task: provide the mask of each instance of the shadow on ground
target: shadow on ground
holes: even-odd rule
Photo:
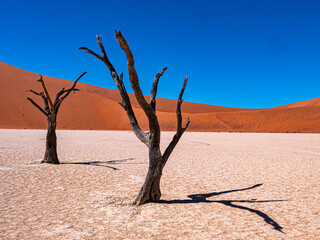
[[[255,199],[247,200],[208,200],[207,198],[233,192],[243,191],[253,189],[261,186],[263,184],[257,184],[255,185],[247,188],[231,190],[219,192],[215,192],[204,194],[195,194],[186,196],[190,199],[174,200],[160,200],[160,203],[169,204],[177,204],[200,203],[219,203],[227,206],[244,210],[257,214],[260,217],[268,224],[272,226],[275,230],[282,232],[283,227],[281,226],[274,220],[265,213],[261,211],[251,208],[235,204],[236,203],[258,203],[277,202],[288,201],[286,200],[259,200]]]
[[[89,165],[93,166],[106,167],[115,170],[119,170],[118,168],[110,166],[109,165],[121,164],[131,160],[134,160],[134,158],[129,158],[127,159],[114,160],[106,161],[98,161],[80,162],[76,162],[60,163],[61,164],[79,165]]]

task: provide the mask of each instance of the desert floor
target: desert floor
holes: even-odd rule
[[[143,183],[148,165],[147,148],[137,140],[133,132],[123,131],[58,131],[58,153],[62,165],[39,164],[44,152],[46,130],[0,130],[0,239],[174,239],[320,239],[320,134],[232,133],[196,133],[186,132],[171,156],[164,170],[161,184],[162,202],[146,204],[138,207],[131,204]],[[172,138],[173,134],[165,131],[162,135],[162,152]]]

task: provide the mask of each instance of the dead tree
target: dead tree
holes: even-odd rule
[[[37,81],[41,83],[44,92],[37,92],[31,89],[26,91],[39,96],[43,99],[44,104],[44,108],[40,107],[34,100],[28,97],[27,98],[37,109],[47,117],[48,127],[46,139],[46,148],[45,152],[44,157],[41,163],[46,163],[59,164],[57,153],[57,139],[56,135],[57,115],[62,102],[66,99],[71,92],[79,91],[80,90],[75,88],[77,83],[82,76],[86,74],[86,72],[83,72],[74,83],[70,89],[66,89],[64,88],[57,93],[54,102],[52,102],[51,98],[44,82],[41,74],[39,80]]]
[[[150,98],[150,103],[147,102],[140,88],[138,76],[135,69],[133,55],[125,39],[122,35],[120,31],[116,31],[116,38],[119,42],[121,49],[125,52],[126,56],[130,82],[136,98],[147,118],[149,123],[149,132],[144,132],[140,127],[133,111],[129,97],[123,82],[123,73],[119,76],[114,67],[109,60],[106,53],[100,36],[97,36],[97,41],[101,49],[102,55],[100,55],[85,47],[78,48],[81,50],[85,50],[89,53],[105,63],[109,70],[113,79],[115,82],[122,98],[122,102],[119,103],[126,112],[130,122],[133,131],[139,140],[145,144],[149,149],[149,165],[148,172],[143,185],[134,203],[138,205],[148,202],[155,202],[159,201],[161,196],[160,187],[160,180],[162,175],[162,171],[170,155],[188,126],[190,122],[188,118],[184,127],[182,127],[181,105],[183,101],[182,97],[187,83],[188,77],[187,75],[185,79],[177,103],[176,111],[177,121],[177,130],[172,140],[163,154],[160,152],[160,128],[156,112],[156,100],[157,88],[159,80],[166,68],[163,68],[156,76],[153,83]]]

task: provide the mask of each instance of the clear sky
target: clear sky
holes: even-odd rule
[[[121,30],[123,35],[127,40],[135,57],[141,87],[145,95],[149,95],[154,76],[164,67],[169,68],[160,80],[158,96],[164,98],[177,99],[182,83],[188,71],[189,80],[184,97],[185,101],[232,107],[251,108],[269,108],[294,102],[320,97],[320,1],[316,0],[232,0],[168,0],[154,1],[124,0],[120,1],[96,0],[84,1],[50,0],[2,0],[0,4],[0,61],[7,63],[26,70],[50,76],[71,80],[75,80],[85,69],[88,73],[81,81],[103,87],[117,89],[104,64],[78,48],[84,46],[99,51],[94,35],[101,34],[108,56],[120,75],[123,71],[128,92],[132,92],[127,77],[126,58],[115,39],[114,29]]]

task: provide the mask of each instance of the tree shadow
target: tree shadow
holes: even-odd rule
[[[261,211],[251,208],[235,204],[233,203],[257,203],[276,202],[289,201],[287,200],[258,200],[254,199],[248,200],[208,200],[207,198],[233,192],[243,191],[253,189],[261,186],[263,184],[256,184],[256,185],[246,188],[231,190],[219,192],[215,192],[204,194],[198,194],[188,195],[187,197],[191,199],[173,200],[162,200],[158,201],[161,203],[168,204],[177,204],[200,203],[218,203],[223,204],[223,205],[248,211],[256,214],[264,220],[267,224],[271,225],[274,229],[283,233],[285,233],[282,231],[283,227],[281,226],[274,220],[265,213]]]
[[[114,160],[106,161],[98,161],[80,162],[76,162],[60,163],[61,164],[79,165],[87,165],[103,167],[109,168],[115,170],[119,170],[118,168],[110,166],[109,165],[115,164],[119,164],[135,159],[133,158],[129,158],[127,159]]]

